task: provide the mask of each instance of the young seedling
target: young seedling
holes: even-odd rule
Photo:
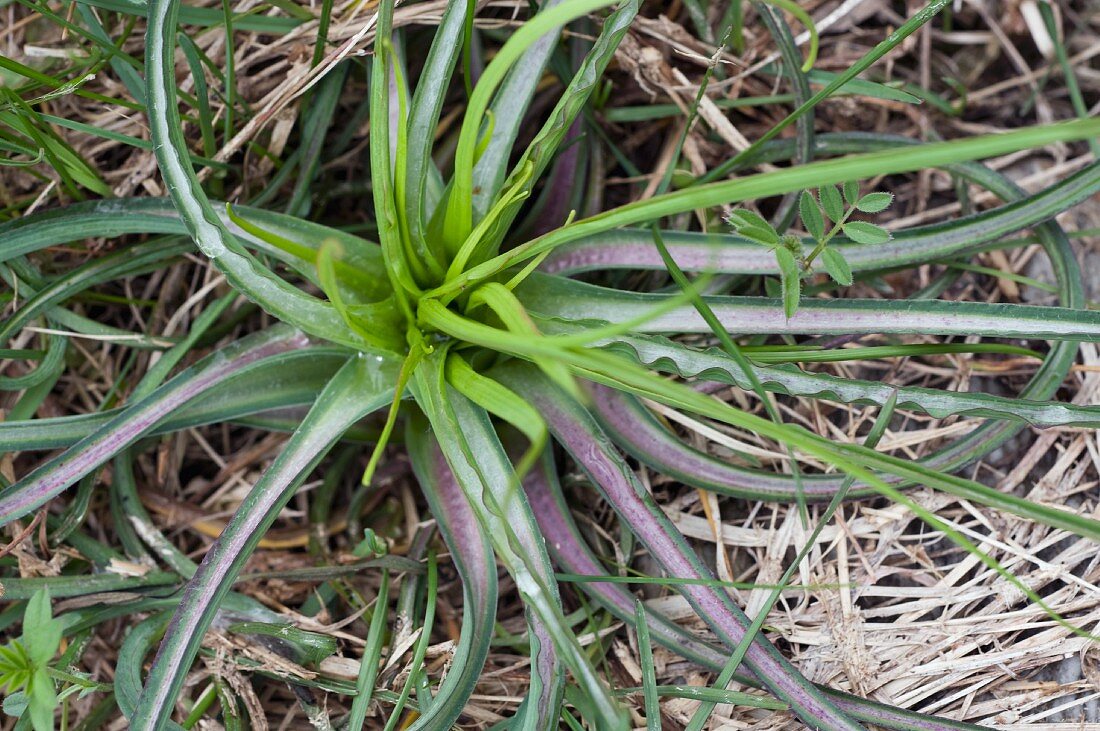
[[[110,686],[103,686],[82,675],[71,673],[57,667],[54,659],[60,646],[66,622],[52,616],[49,591],[43,587],[30,598],[24,611],[22,633],[20,637],[0,647],[0,688],[5,694],[3,708],[4,714],[28,721],[34,731],[52,731],[54,727],[54,713],[64,699],[76,693],[84,694],[98,690],[109,690]],[[58,680],[68,685],[58,694],[56,686]]]
[[[853,281],[851,266],[839,249],[829,247],[829,243],[840,233],[859,244],[883,244],[891,239],[890,232],[870,222],[849,220],[857,212],[871,214],[885,211],[893,201],[893,195],[885,192],[872,192],[860,197],[858,182],[848,181],[839,189],[831,184],[818,189],[816,196],[804,190],[799,199],[799,218],[814,244],[808,255],[799,237],[791,234],[779,234],[769,222],[758,214],[745,209],[735,209],[726,219],[740,235],[774,251],[780,275],[780,295],[783,301],[785,315],[789,320],[796,312],[800,303],[802,277],[812,272],[813,262],[820,257],[826,272],[840,286],[850,286]]]

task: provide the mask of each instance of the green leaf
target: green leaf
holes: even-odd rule
[[[54,712],[58,704],[53,681],[43,667],[35,672],[30,684],[28,710],[34,731],[54,731]]]
[[[789,319],[794,315],[798,307],[801,288],[801,274],[799,264],[793,255],[785,249],[776,249],[775,251],[781,274],[782,294],[785,315]]]
[[[132,728],[163,728],[163,720],[169,716],[206,631],[240,571],[263,535],[306,477],[340,437],[363,417],[388,403],[392,396],[392,380],[383,378],[373,358],[350,358],[325,388],[299,427],[246,497],[190,581],[148,674],[144,689],[136,702],[130,722]]]
[[[826,185],[819,189],[819,198],[825,214],[832,222],[838,223],[844,219],[845,213],[845,209],[841,194],[835,185]]]
[[[635,625],[641,663],[645,714],[648,731],[661,731],[661,712],[658,699],[655,672],[650,634],[643,604],[636,598],[634,603],[635,613]]]
[[[384,632],[387,616],[389,584],[389,571],[383,571],[378,593],[366,639],[366,648],[360,666],[356,684],[357,690],[349,715],[348,728],[357,730],[362,729],[374,688],[384,641]]]
[[[866,213],[877,213],[887,209],[892,203],[894,195],[887,192],[874,192],[866,195],[859,199],[855,204],[857,210]]]
[[[770,223],[754,212],[742,209],[738,209],[731,213],[728,218],[730,223],[740,235],[767,246],[775,246],[779,240],[779,235]]]
[[[510,126],[520,124],[527,112],[509,115],[509,111],[517,108],[515,95],[509,100],[504,96],[528,83],[531,66],[540,65],[535,46],[528,50],[498,92],[492,108],[500,122],[497,135],[474,169],[475,190],[474,197],[475,210],[482,211],[489,207],[487,202],[502,189],[508,189],[515,175],[528,161],[535,167],[527,186],[533,186],[556,156],[574,122],[586,107],[592,94],[602,87],[601,80],[607,67],[640,8],[641,0],[627,0],[602,21],[602,29],[542,127],[515,164],[507,182],[501,185],[495,177],[488,177],[494,166],[494,157],[512,158],[514,154],[511,147],[517,133]],[[499,249],[500,241],[520,209],[515,205],[502,215],[493,249]],[[548,9],[550,3],[541,3],[543,10]]]
[[[444,233],[448,250],[453,253],[473,229],[473,172],[476,148],[486,111],[494,93],[504,80],[508,71],[541,36],[578,17],[611,4],[614,0],[566,0],[561,4],[539,13],[515,30],[482,73],[467,106],[454,155],[454,172],[449,196],[446,202]]]
[[[175,74],[175,49],[179,4],[177,0],[157,0],[148,4],[150,22],[147,29],[145,74],[148,106],[158,112],[149,116],[150,132],[162,177],[176,207],[196,245],[225,275],[229,284],[279,319],[291,323],[320,338],[368,352],[373,350],[344,325],[331,305],[307,294],[275,274],[241,246],[222,221],[204,192],[194,171],[183,134],[183,124],[179,113]]]
[[[445,371],[447,382],[458,391],[491,414],[507,422],[524,434],[531,443],[521,459],[515,464],[516,474],[522,478],[533,466],[545,449],[547,442],[547,431],[545,423],[539,413],[520,396],[499,383],[478,373],[458,353],[452,353],[446,358]]]
[[[799,214],[804,227],[806,230],[815,241],[821,241],[825,235],[825,224],[819,207],[812,194],[804,190],[800,197],[799,204]]]
[[[845,224],[842,228],[844,234],[850,238],[854,242],[862,244],[882,244],[888,242],[891,238],[890,232],[876,225],[867,222],[857,221]]]
[[[295,661],[301,664],[313,665],[334,654],[338,650],[335,638],[329,635],[300,629],[289,624],[279,624],[263,622],[241,622],[229,626],[228,631],[235,634],[258,635],[274,638],[292,649]]]
[[[437,688],[430,708],[420,708],[420,717],[408,731],[425,731],[451,727],[461,714],[470,696],[475,691],[494,636],[498,590],[495,556],[488,534],[473,512],[441,453],[432,441],[423,437],[431,429],[422,413],[413,413],[406,422],[406,442],[412,467],[451,554],[451,558],[461,579],[464,601],[460,638],[446,676]]]
[[[0,690],[6,686],[10,690],[16,685],[8,685],[9,681],[16,680],[15,676],[30,667],[30,661],[21,643],[15,641],[7,645],[0,646]],[[5,598],[10,599],[6,591]]]
[[[34,594],[28,602],[24,615],[22,640],[31,661],[36,667],[43,668],[53,658],[60,644],[62,632],[61,623],[52,617],[49,593],[48,588],[44,588]]]
[[[414,245],[425,243],[429,246],[434,246],[433,242],[425,240],[425,215],[434,208],[436,200],[431,188],[442,189],[441,176],[431,157],[431,150],[439,117],[461,47],[466,24],[467,3],[450,3],[442,17],[418,78],[408,114],[408,145],[406,169],[406,193],[404,219]]]
[[[857,181],[846,181],[843,185],[843,193],[844,199],[849,206],[855,206],[859,198],[859,185]]]
[[[514,478],[515,473],[485,411],[444,383],[443,353],[438,352],[423,361],[412,384],[417,401],[430,421],[432,429],[424,438],[434,436],[469,504],[488,533],[499,559],[512,575],[529,613],[533,649],[539,650],[532,658],[532,665],[543,662],[563,662],[592,703],[596,728],[628,729],[627,720],[575,635],[567,626],[543,540],[526,499]],[[447,310],[436,303],[426,302],[429,312],[435,312],[450,322]],[[535,342],[545,340],[518,334],[505,334],[504,338]],[[542,676],[532,673],[533,680]]]
[[[244,339],[213,354],[152,392],[145,398],[120,411],[116,417],[74,446],[73,450],[57,457],[42,465],[19,481],[0,492],[0,524],[9,522],[35,509],[139,438],[145,430],[226,377],[241,377],[249,366],[261,361],[265,355],[273,355],[306,346],[308,342],[300,333],[280,325]],[[386,361],[374,361],[381,369]],[[193,378],[196,373],[205,374],[197,380]]]
[[[750,227],[770,230],[774,232],[774,229],[768,221],[758,214],[748,209],[739,208],[732,211],[728,216],[728,220],[735,228]]]
[[[773,229],[764,229],[746,226],[738,229],[738,233],[748,239],[764,246],[772,247],[778,245],[778,237]]]
[[[6,696],[3,700],[2,708],[4,713],[13,717],[21,717],[28,705],[28,699],[26,693],[22,691],[17,691]]]
[[[902,138],[891,138],[891,147],[868,154],[859,154],[741,177],[707,185],[694,186],[626,205],[577,221],[519,245],[488,261],[471,268],[458,277],[426,293],[446,303],[471,286],[521,262],[531,259],[568,243],[634,224],[705,207],[736,204],[746,200],[799,191],[816,184],[882,175],[941,166],[956,166],[967,161],[1067,139],[1081,139],[1100,134],[1100,120],[1090,119],[1031,128],[943,143],[930,143],[908,148]]]
[[[838,250],[830,248],[824,248],[821,253],[821,258],[826,270],[831,278],[837,283],[844,286],[848,286],[852,284],[853,280],[852,273],[849,265],[843,255]]]
[[[1100,312],[1062,307],[934,300],[843,299],[824,300],[808,299],[806,305],[824,314],[796,323],[785,322],[772,302],[753,297],[705,296],[705,300],[728,330],[742,334],[814,334],[883,333],[966,335],[1058,340],[1092,341],[1100,336]],[[681,294],[647,294],[611,289],[574,281],[540,275],[516,293],[541,328],[548,330],[547,319],[582,321],[600,320],[610,323],[637,322],[641,315],[652,312],[655,305]],[[708,333],[712,329],[691,305],[679,306],[633,326],[634,333]]]

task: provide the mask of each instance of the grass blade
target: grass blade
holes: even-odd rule
[[[880,333],[954,335],[980,335],[988,337],[1088,341],[1100,338],[1100,313],[1060,307],[975,302],[839,299],[834,300],[804,299],[795,314],[788,318],[780,300],[760,297],[708,297],[704,299],[730,334],[849,334]],[[545,318],[575,321],[601,321],[613,324],[636,321],[668,300],[671,295],[627,292],[534,273],[515,292],[530,312]],[[711,328],[692,305],[682,305],[655,315],[634,330],[638,333],[709,333]]]
[[[21,480],[0,492],[0,526],[33,511],[137,440],[161,420],[198,395],[225,379],[244,370],[267,357],[304,346],[308,342],[302,334],[290,328],[280,326],[246,339],[205,359],[159,388],[147,397],[124,410],[118,416],[59,456],[49,461]]]
[[[555,437],[589,476],[609,503],[672,578],[713,579],[709,572],[642,485],[589,414],[573,399],[528,367],[513,362],[493,372],[512,388],[525,392],[542,414]],[[770,646],[754,643],[747,658],[754,671],[776,697],[790,705],[793,712],[811,728],[856,730],[863,728],[850,720],[796,671]],[[749,622],[742,611],[733,604],[728,595],[712,586],[688,584],[680,587],[682,594],[716,633],[730,644],[739,643]]]
[[[1100,135],[1100,118],[1021,129],[1002,134],[886,150],[815,162],[792,168],[768,172],[681,190],[624,205],[584,219],[521,245],[467,271],[429,294],[446,298],[455,296],[474,283],[529,259],[551,251],[564,244],[607,231],[693,210],[734,204],[745,200],[783,194],[808,188],[889,174],[908,172],[999,155],[1061,141],[1080,139]]]
[[[463,583],[464,607],[460,640],[455,650],[453,663],[439,688],[429,711],[422,713],[410,730],[427,731],[438,728],[448,728],[457,720],[476,686],[489,653],[495,627],[497,596],[497,580],[494,551],[486,532],[472,511],[442,454],[426,435],[429,428],[422,417],[413,417],[407,423],[406,442],[415,474],[436,519]]]
[[[744,159],[750,157],[755,150],[778,135],[788,126],[813,109],[816,105],[836,92],[900,44],[908,37],[934,18],[941,10],[949,4],[950,0],[933,0],[871,50],[797,108],[781,121],[773,126],[755,143],[725,163],[712,170],[699,180],[703,183],[716,180],[728,174]]]
[[[158,651],[131,719],[131,727],[155,731],[166,727],[180,689],[216,610],[258,542],[301,482],[339,437],[361,417],[384,406],[393,397],[388,384],[379,384],[371,363],[362,358],[352,358],[325,389],[299,429],[246,497],[221,536],[208,552],[195,575],[189,582]]]

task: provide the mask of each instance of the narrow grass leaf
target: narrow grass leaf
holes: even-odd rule
[[[432,510],[463,584],[464,607],[459,641],[446,676],[437,690],[430,709],[422,712],[409,731],[426,731],[450,727],[461,715],[480,678],[494,636],[498,591],[494,552],[489,537],[471,509],[445,459],[429,436],[429,427],[424,416],[416,414],[407,421],[406,443],[417,480]]]
[[[237,575],[261,538],[301,482],[339,437],[363,416],[382,406],[391,396],[388,383],[379,383],[369,359],[354,358],[332,379],[302,424],[244,500],[217,541],[208,552],[195,575],[189,582],[149,672],[131,721],[131,726],[156,731],[165,727],[206,630]]]

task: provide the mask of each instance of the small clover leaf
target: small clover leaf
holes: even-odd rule
[[[880,244],[888,242],[891,238],[890,232],[876,225],[867,222],[857,221],[845,223],[842,229],[845,235],[849,237],[854,242],[862,244]]]
[[[831,278],[838,284],[844,286],[848,286],[852,284],[853,280],[851,269],[848,263],[842,254],[835,249],[827,248],[821,252],[821,258],[826,270]]]
[[[859,199],[855,204],[856,209],[864,213],[877,213],[885,210],[893,203],[893,194],[886,192],[874,192],[866,195]]]
[[[845,218],[845,208],[840,191],[834,186],[830,185],[819,188],[818,195],[823,210],[826,216],[834,223],[841,223]]]
[[[825,223],[819,207],[813,197],[808,191],[804,191],[801,195],[799,201],[799,213],[803,226],[813,239],[817,242],[825,238]]]

